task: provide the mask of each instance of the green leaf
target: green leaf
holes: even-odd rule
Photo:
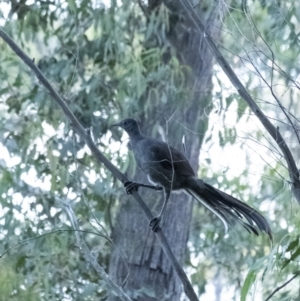
[[[22,256],[17,260],[16,265],[16,270],[18,271],[25,266],[26,262],[26,258],[27,258],[26,256]]]
[[[230,95],[230,96],[225,98],[226,104],[226,108],[227,110],[235,98],[235,95]]]
[[[238,102],[237,117],[238,115],[237,121],[239,121],[244,114],[246,110],[248,107],[248,106],[245,102],[245,101],[240,99]]]
[[[251,286],[255,281],[257,275],[256,270],[250,270],[247,275],[241,290],[241,296],[240,301],[245,301],[248,293]]]
[[[290,259],[286,259],[283,264],[282,266],[282,270],[292,261],[294,261],[300,254],[300,247],[292,254]]]
[[[219,143],[221,147],[225,147],[223,146],[225,145],[224,138],[221,131],[218,132],[219,139]]]
[[[76,13],[77,9],[76,5],[75,0],[70,0],[66,1],[68,2],[70,10],[75,13]]]
[[[298,246],[299,242],[299,237],[296,238],[296,239],[290,242],[286,250],[286,252],[289,252],[293,250]]]

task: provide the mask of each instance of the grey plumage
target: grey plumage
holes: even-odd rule
[[[147,175],[150,182],[163,188],[165,196],[165,200],[160,213],[150,224],[154,231],[158,230],[166,205],[172,191],[181,190],[190,195],[205,206],[222,220],[227,230],[227,224],[231,224],[233,220],[242,224],[250,233],[252,232],[258,235],[258,230],[266,232],[272,240],[271,230],[265,218],[253,208],[230,195],[217,189],[200,179],[197,179],[193,170],[189,162],[181,152],[162,141],[145,136],[140,131],[139,125],[135,119],[128,118],[113,126],[118,126],[124,129],[128,134],[130,138],[131,147],[138,165]],[[130,186],[130,190],[134,187],[143,186],[143,184],[138,183],[134,183]]]

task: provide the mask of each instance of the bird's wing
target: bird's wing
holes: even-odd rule
[[[186,158],[180,151],[164,142],[155,139],[155,143],[152,143],[151,150],[153,158],[158,162],[159,162],[162,167],[167,170],[174,170],[174,172],[178,175],[191,176],[195,176],[195,174],[189,162]]]

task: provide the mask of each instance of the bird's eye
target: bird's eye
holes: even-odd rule
[[[123,121],[123,124],[126,125],[128,123],[125,121]]]

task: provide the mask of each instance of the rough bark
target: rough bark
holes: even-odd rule
[[[125,196],[121,208],[115,221],[112,237],[115,244],[122,252],[129,266],[130,273],[124,288],[127,294],[135,300],[151,301],[158,300],[170,300],[175,301],[179,300],[182,293],[181,285],[149,227],[148,222],[142,211],[130,197]],[[183,99],[180,105],[181,113],[176,115],[176,120],[195,133],[189,132],[177,123],[171,123],[168,135],[168,142],[181,150],[181,138],[184,133],[186,137],[186,154],[196,172],[198,168],[198,162],[202,141],[207,127],[206,116],[203,112],[211,98],[212,80],[212,58],[207,48],[201,41],[201,37],[197,33],[190,22],[181,14],[181,8],[172,3],[172,7],[168,6],[174,14],[170,17],[171,29],[168,33],[169,40],[176,49],[183,64],[189,65],[192,69],[192,76],[186,81],[193,91],[191,99]],[[188,239],[189,226],[192,210],[192,200],[183,193],[177,194],[173,193],[166,211],[166,217],[163,230],[177,258],[183,263]],[[109,268],[109,274],[118,284],[122,283],[127,275],[127,270],[118,253],[112,250]],[[140,189],[140,193],[147,204],[156,215],[162,206],[162,193],[150,191]],[[145,134],[149,134],[143,127],[148,126],[151,120],[157,120],[156,116],[148,117],[146,122],[140,126]],[[147,179],[138,169],[134,178],[146,183]],[[149,9],[154,9],[155,5],[160,5],[160,1],[150,1]],[[118,301],[117,297],[110,295],[109,301]],[[219,35],[219,31],[211,33],[216,39]],[[161,120],[161,125],[164,126],[164,120]],[[171,109],[176,111],[176,106]],[[219,30],[219,26],[213,27]],[[207,9],[202,7],[203,11]]]

